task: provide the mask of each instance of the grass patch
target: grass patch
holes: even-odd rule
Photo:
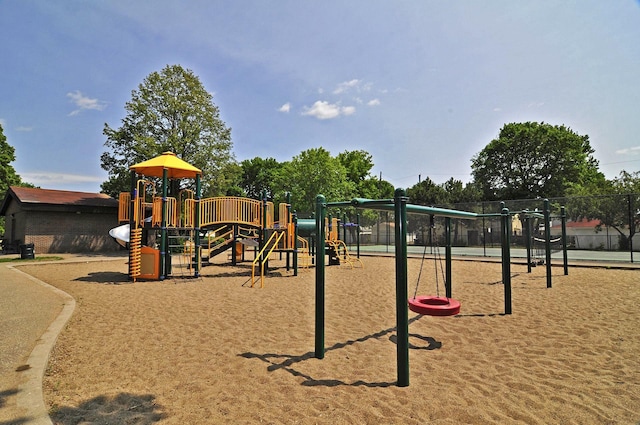
[[[55,256],[38,256],[34,259],[22,259],[18,257],[0,258],[0,263],[17,262],[29,262],[52,261],[59,261],[63,259],[63,257]]]

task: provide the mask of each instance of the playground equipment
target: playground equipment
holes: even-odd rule
[[[445,277],[446,299],[451,299],[451,241],[450,236],[451,218],[477,219],[484,215],[476,213],[438,208],[410,205],[402,189],[396,189],[393,199],[378,200],[358,199],[347,202],[327,203],[323,195],[318,195],[316,199],[316,221],[317,247],[316,251],[315,326],[315,358],[323,359],[325,353],[324,340],[325,318],[325,281],[324,262],[320,256],[324,250],[325,228],[323,224],[327,207],[334,206],[349,206],[390,211],[394,211],[395,227],[396,306],[397,352],[397,385],[403,387],[409,385],[409,351],[407,273],[407,212],[445,217],[446,251],[446,273]],[[510,245],[511,215],[505,206],[501,211],[502,259],[502,277],[504,289],[505,314],[512,314],[511,296]],[[425,312],[435,315],[439,312],[450,314],[459,309],[459,305],[446,301],[450,304],[444,308],[440,297],[414,297],[414,308],[423,308]],[[546,199],[544,218],[548,221],[549,215],[548,201]],[[550,250],[547,249],[546,254],[550,268]],[[549,234],[547,229],[545,237],[548,248]],[[548,282],[550,282],[550,272],[548,272]]]
[[[358,245],[358,253],[354,256],[345,242],[346,236],[340,239],[340,228],[341,226],[344,230],[346,226],[354,227],[358,225],[352,223],[348,223],[335,217],[325,217],[324,222],[325,233],[325,238],[323,250],[328,259],[328,266],[339,265],[343,262],[347,264],[352,268],[357,267],[365,267],[359,257],[359,242]],[[298,228],[299,262],[304,262],[305,266],[309,266],[315,262],[315,249],[317,245],[316,240],[317,236],[315,219],[297,219]]]
[[[353,206],[357,208],[364,208],[394,211],[395,223],[396,296],[397,359],[397,366],[398,376],[397,385],[403,387],[409,385],[409,350],[407,274],[407,250],[406,235],[407,211],[425,214],[440,215],[445,217],[476,218],[477,214],[473,213],[412,205],[408,205],[403,189],[396,189],[394,199],[379,200],[355,199],[349,202],[327,203],[323,195],[318,195],[316,199],[316,212],[317,254],[316,270],[315,357],[319,359],[324,358],[325,284],[324,263],[319,256],[318,252],[323,252],[324,244],[319,241],[324,241],[325,226],[321,225],[324,221],[327,206]],[[450,260],[450,248],[447,253]],[[446,291],[450,291],[450,283]]]
[[[166,152],[156,158],[131,166],[131,191],[120,194],[118,218],[122,224],[109,232],[120,244],[129,248],[129,275],[132,280],[143,279],[162,280],[171,275],[171,253],[181,253],[180,258],[186,258],[194,277],[199,277],[201,269],[215,256],[230,249],[232,262],[242,261],[246,246],[256,246],[261,264],[261,277],[267,271],[269,254],[273,252],[286,253],[288,270],[290,255],[293,259],[294,275],[297,275],[297,251],[296,219],[288,203],[279,205],[279,220],[275,221],[273,203],[267,201],[265,196],[260,200],[237,197],[220,197],[201,199],[200,190],[201,171],[177,157],[172,152]],[[195,191],[187,190],[180,191],[175,198],[168,196],[169,180],[195,179]],[[161,178],[162,195],[158,196],[153,192],[154,184],[145,178]],[[270,243],[272,235],[276,235],[277,244]]]
[[[439,246],[436,242],[434,254],[434,263],[436,290],[436,296],[418,296],[417,294],[427,249],[427,245],[425,243],[415,289],[413,297],[408,300],[409,310],[422,315],[441,316],[451,316],[460,313],[460,302],[450,297],[440,297],[439,288],[439,275],[438,270],[440,267],[440,275],[444,278],[445,275],[442,266],[442,259],[440,252]],[[431,241],[437,240],[434,237],[435,223],[434,216],[431,214],[429,232]]]
[[[524,218],[524,226],[527,254],[527,264],[529,274],[536,265],[546,265],[546,274],[547,288],[552,288],[551,264],[552,244],[561,245],[556,251],[561,250],[563,254],[563,267],[564,275],[568,275],[568,255],[567,251],[566,210],[564,206],[560,207],[561,213],[560,217],[561,225],[561,237],[553,240],[551,238],[550,226],[551,222],[550,207],[549,201],[545,198],[542,212],[525,210],[521,213]],[[543,238],[536,237],[532,229],[533,219],[543,219],[544,227]],[[544,259],[541,257],[544,253]]]

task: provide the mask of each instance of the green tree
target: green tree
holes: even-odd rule
[[[619,233],[621,249],[628,249],[628,242],[640,228],[640,172],[629,173],[623,170],[614,180],[607,180],[596,185],[578,186],[572,188],[567,204],[568,215],[573,220],[587,219],[592,220],[599,220],[600,224],[595,228],[599,232],[604,225]]]
[[[341,164],[345,167],[348,179],[357,185],[370,177],[370,172],[374,165],[371,154],[363,150],[355,150],[351,151],[345,151],[337,155],[337,158]]]
[[[588,136],[581,136],[565,126],[554,126],[543,123],[527,122],[505,124],[501,130],[498,138],[493,140],[480,152],[472,158],[472,172],[475,182],[480,186],[485,200],[501,200],[560,197],[565,195],[568,189],[573,185],[591,184],[605,178],[598,170],[598,162],[593,156],[594,151],[591,147]]]
[[[11,163],[16,160],[14,147],[8,143],[2,126],[0,123],[0,202],[4,199],[10,186],[17,186],[34,187],[34,185],[22,181],[21,177],[16,172]],[[0,235],[5,234],[5,224],[4,217],[0,217]]]
[[[266,191],[268,199],[274,199],[282,191],[282,179],[283,165],[273,158],[265,158],[256,157],[241,162],[241,174],[239,186],[242,188],[246,196],[253,199],[260,199],[263,191]]]
[[[429,178],[427,178],[407,189],[407,194],[410,203],[418,205],[425,205],[429,206],[442,205],[448,202],[448,194],[444,187],[435,183]]]
[[[103,133],[107,138],[105,145],[107,149],[101,156],[101,167],[109,173],[109,179],[101,185],[103,191],[113,196],[119,192],[129,190],[129,166],[150,159],[167,151],[174,152],[178,157],[202,170],[202,190],[204,196],[223,195],[233,183],[232,167],[235,162],[232,151],[231,131],[219,117],[219,110],[212,100],[212,96],[204,87],[197,76],[193,72],[178,65],[168,65],[159,72],[154,72],[147,76],[137,89],[133,91],[131,100],[125,104],[126,115],[120,128],[114,129],[105,123]]]
[[[448,200],[448,195],[443,185],[439,185],[434,182],[428,177],[411,187],[406,191],[410,203],[418,205],[433,206],[446,204]],[[410,232],[415,232],[421,236],[418,237],[419,243],[425,243],[427,239],[426,235],[428,235],[431,221],[429,216],[425,215],[411,215],[408,221],[407,230]]]
[[[315,202],[317,194],[323,194],[328,201],[342,201],[352,198],[355,188],[353,183],[347,177],[347,171],[337,158],[331,156],[330,152],[321,147],[306,150],[293,157],[291,161],[284,164],[283,175],[283,188],[291,193],[292,199],[292,208],[299,212],[310,212],[315,210]]]
[[[21,184],[21,179],[11,164],[16,159],[14,147],[9,144],[3,130],[2,125],[0,125],[0,195],[3,199],[9,187]]]

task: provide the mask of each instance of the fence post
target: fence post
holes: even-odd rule
[[[316,200],[316,261],[315,268],[316,274],[315,301],[316,305],[315,316],[315,357],[323,360],[325,352],[324,343],[325,307],[325,239],[325,224],[326,200],[323,195],[317,195]]]
[[[502,276],[504,288],[504,292],[505,314],[512,314],[511,289],[511,278],[510,255],[510,217],[508,208],[503,207],[501,211],[501,217],[502,261]]]
[[[396,284],[396,319],[397,323],[396,327],[397,339],[397,376],[398,380],[397,385],[401,387],[409,386],[409,348],[408,325],[408,290],[407,285],[408,281],[407,274],[407,244],[406,240],[407,232],[406,228],[407,210],[407,200],[403,189],[396,189],[394,194],[395,230]]]
[[[529,214],[528,210],[524,210],[523,212],[525,216],[524,223],[524,231],[525,243],[527,255],[527,272],[531,274],[532,268],[532,261],[531,254],[532,242],[531,244],[532,225],[531,218]]]
[[[564,205],[561,208],[561,219],[562,239],[563,261],[564,275],[568,275],[568,267],[567,244],[566,221],[566,211]]]
[[[545,230],[545,246],[546,262],[545,260],[547,279],[547,288],[552,288],[551,265],[551,258],[550,235],[551,220],[550,217],[550,204],[548,199],[544,199],[544,208]]]
[[[451,217],[445,217],[445,278],[445,289],[447,298],[452,298],[452,280],[451,275],[452,271],[451,258],[452,251],[451,230]]]
[[[632,264],[634,262],[633,253],[633,237],[635,233],[635,224],[633,204],[633,199],[631,194],[628,194],[628,200],[629,222],[629,240],[630,260]]]

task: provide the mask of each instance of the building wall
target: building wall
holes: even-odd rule
[[[25,225],[26,217],[25,213],[20,211],[15,203],[11,203],[8,208],[5,217],[5,229],[4,240],[7,242],[11,242],[24,243],[25,231]]]
[[[36,254],[41,253],[65,253],[88,252],[100,252],[117,251],[119,247],[108,234],[109,230],[118,225],[116,213],[92,213],[37,211],[29,211],[26,215],[24,237],[22,243],[33,243]]]

